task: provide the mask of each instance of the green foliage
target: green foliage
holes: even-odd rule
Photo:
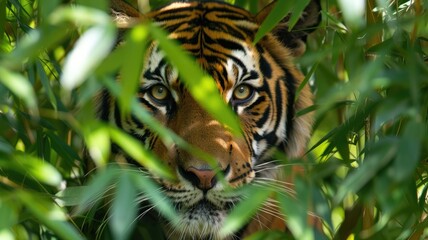
[[[116,143],[149,171],[172,179],[171,170],[122,131],[95,118],[93,97],[103,88],[118,98],[123,114],[132,113],[151,128],[167,144],[173,142],[184,149],[190,149],[206,159],[210,159],[158,123],[138,105],[132,96],[136,91],[145,45],[154,38],[159,41],[194,93],[196,99],[215,115],[220,115],[235,130],[234,117],[221,103],[212,106],[203,96],[213,96],[212,86],[208,84],[205,90],[187,75],[194,74],[201,80],[207,78],[191,60],[163,35],[162,31],[147,23],[137,25],[128,32],[125,44],[114,49],[117,31],[107,10],[108,2],[103,0],[81,1],[72,4],[56,0],[1,0],[0,8],[0,239],[92,239],[96,238],[129,239],[138,207],[134,200],[139,192],[147,193],[149,201],[168,219],[174,220],[175,211],[146,173],[110,163],[110,143]],[[307,172],[295,180],[296,199],[289,196],[286,189],[252,187],[243,190],[260,201],[244,202],[235,208],[224,231],[237,229],[249,218],[255,207],[269,195],[274,195],[281,205],[281,212],[287,216],[291,235],[277,232],[259,232],[251,239],[423,239],[428,237],[427,227],[428,157],[428,21],[426,17],[428,2],[423,0],[368,1],[359,18],[349,16],[348,1],[323,0],[323,24],[308,40],[308,52],[297,60],[304,71],[316,97],[314,106],[298,114],[316,111],[314,131],[306,161],[284,160],[286,164],[303,166]],[[261,36],[293,7],[294,21],[303,3],[287,7],[287,1],[279,1],[285,7],[273,12],[261,30]],[[306,221],[308,210],[323,220],[323,234],[316,230]],[[228,1],[256,12],[257,5],[251,0]],[[143,227],[139,232],[145,239],[156,238],[156,226],[149,230]],[[97,166],[92,178],[83,185],[88,164]],[[100,208],[109,209],[108,216],[99,217],[95,211]],[[108,233],[94,232],[99,226],[111,229]],[[115,82],[118,73],[130,82]],[[151,3],[154,9],[165,1]],[[90,155],[91,160],[85,161],[84,151]]]

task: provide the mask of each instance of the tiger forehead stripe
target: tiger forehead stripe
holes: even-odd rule
[[[221,33],[223,36],[225,32],[241,40],[252,38],[259,25],[254,22],[252,15],[241,9],[228,5],[216,3],[211,3],[209,4],[197,2],[191,3],[176,3],[154,14],[152,18],[168,31],[177,35],[187,32],[199,33],[203,29],[204,31],[209,30]]]
[[[160,13],[164,15],[170,14],[183,13],[187,12],[191,13],[197,10],[201,10],[218,11],[222,13],[229,14],[234,14],[235,18],[239,18],[246,17],[250,18],[251,16],[248,11],[224,3],[220,3],[212,2],[208,3],[198,2],[175,2],[163,8],[159,11],[155,11],[151,14],[156,15]]]
[[[209,2],[211,3],[192,2],[190,3],[174,3],[167,7],[153,13],[151,17],[159,26],[165,29],[169,32],[169,37],[180,42],[182,47],[194,56],[203,68],[216,79],[220,91],[230,89],[235,84],[247,77],[249,72],[255,72],[254,57],[253,53],[252,41],[258,26],[251,14],[239,8],[221,3]],[[155,53],[154,59],[158,61],[165,55]],[[156,63],[152,62],[149,68],[156,68]],[[227,75],[238,77],[231,81]],[[175,81],[171,77],[168,81]],[[232,67],[239,68],[233,70]],[[226,96],[228,100],[230,96]]]

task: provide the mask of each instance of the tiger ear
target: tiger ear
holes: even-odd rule
[[[110,2],[110,6],[112,10],[113,11],[121,13],[130,17],[137,17],[141,16],[140,12],[132,6],[127,3],[126,1],[122,0],[111,0]]]
[[[118,28],[129,28],[136,24],[137,23],[143,18],[143,15],[135,8],[123,0],[111,0],[110,3],[110,7],[111,13]]]
[[[271,33],[283,44],[292,50],[294,56],[298,56],[302,55],[305,51],[306,47],[306,41],[307,35],[316,29],[321,20],[321,15],[320,13],[321,9],[320,0],[311,0],[302,13],[298,21],[290,31],[288,22],[292,13],[284,17],[277,26],[273,29]],[[260,24],[264,21],[271,11],[275,6],[277,2],[275,0],[259,12],[256,16],[256,21]]]

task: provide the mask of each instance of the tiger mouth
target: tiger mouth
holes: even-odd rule
[[[202,199],[190,206],[185,206],[184,207],[182,203],[175,203],[175,207],[182,213],[186,213],[191,214],[195,212],[207,211],[211,213],[211,212],[220,211],[224,211],[228,212],[232,209],[235,204],[235,202],[228,201],[223,203],[223,201],[220,207],[219,205],[214,203],[205,197]]]
[[[204,212],[213,213],[217,212],[218,211],[225,210],[220,208],[208,200],[207,199],[203,199],[188,208],[186,212],[191,215],[194,213]]]

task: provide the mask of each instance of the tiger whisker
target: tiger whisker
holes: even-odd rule
[[[264,223],[263,222],[264,219],[266,221],[268,219],[260,214],[256,214],[251,218],[255,220],[256,220],[260,227],[261,228],[265,228],[269,229],[269,227]],[[259,212],[261,211],[260,209]]]
[[[150,211],[158,205],[154,204],[150,206],[145,206],[149,209],[147,209],[136,217],[133,222],[137,221],[142,218]]]
[[[261,182],[272,183],[284,185],[289,186],[294,186],[295,184],[290,182],[276,179],[267,178],[259,177],[261,178],[257,178],[255,181]]]
[[[279,194],[295,195],[296,193],[294,189],[290,187],[279,185],[275,185],[271,183],[261,182],[254,182],[253,184],[258,186],[265,187],[270,187],[274,189],[272,190],[277,190]]]
[[[257,163],[254,167],[254,168],[261,167],[268,165],[274,165],[279,166],[283,165],[284,166],[289,166],[300,165],[304,164],[300,162],[288,163],[287,163],[281,160],[273,160],[271,161],[264,162],[260,163]]]
[[[283,164],[279,165],[272,165],[260,166],[256,166],[253,168],[257,174],[258,173],[265,171],[273,170],[284,169],[290,167],[299,166],[299,164]]]
[[[261,162],[263,163],[258,163],[253,167],[256,167],[268,165],[276,165],[281,166],[279,165],[288,166],[304,166],[315,165],[312,163],[305,162],[299,161],[295,161],[289,162],[282,160],[270,160],[272,161]]]
[[[272,209],[270,210],[265,209],[261,208],[263,209],[259,209],[259,212],[261,212],[273,217],[281,219],[284,219],[285,216],[279,211],[278,210],[276,211]]]

